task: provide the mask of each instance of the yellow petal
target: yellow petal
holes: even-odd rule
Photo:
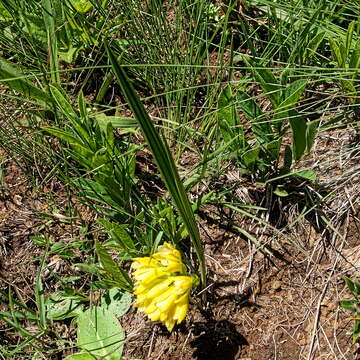
[[[175,309],[174,316],[173,314],[173,319],[177,321],[178,324],[182,322],[185,318],[188,308],[188,302],[186,302],[182,304],[178,304]]]
[[[165,325],[169,332],[171,332],[175,324],[175,321],[171,319],[167,319],[169,320],[165,321],[164,325]]]
[[[159,302],[156,298],[156,305],[160,310],[163,313],[169,312],[171,308],[175,306],[175,302],[177,297],[177,294],[176,293],[172,293],[172,294],[165,299],[165,300]]]
[[[163,279],[165,280],[160,281],[149,289],[147,292],[147,296],[150,298],[154,298],[159,296],[167,290],[171,284],[172,281],[168,279]]]

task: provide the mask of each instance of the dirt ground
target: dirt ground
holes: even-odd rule
[[[352,345],[348,330],[354,325],[349,313],[339,308],[339,301],[350,296],[341,276],[348,275],[356,279],[360,265],[360,250],[359,237],[360,223],[358,154],[350,154],[345,150],[354,138],[351,132],[339,131],[320,137],[316,153],[304,162],[317,162],[319,178],[318,192],[324,202],[324,213],[335,227],[335,232],[322,222],[320,214],[312,213],[296,222],[299,205],[279,201],[279,207],[271,209],[274,213],[260,212],[255,215],[270,221],[274,217],[273,225],[265,225],[242,215],[209,204],[199,212],[199,222],[208,265],[208,286],[201,296],[195,296],[185,322],[170,334],[161,325],[147,322],[144,315],[132,309],[120,320],[126,334],[123,360],[138,359],[228,360],[313,359],[360,359],[358,344]],[[16,165],[2,153],[3,183],[0,192],[0,290],[15,289],[28,305],[33,303],[35,280],[42,251],[31,238],[46,233],[55,241],[70,242],[81,237],[81,225],[95,223],[95,215],[84,206],[75,202],[71,204],[78,210],[71,222],[63,212],[69,199],[65,186],[55,180],[41,186],[29,182]],[[239,184],[236,191],[238,198],[249,204],[257,204],[262,192],[254,188],[252,192],[233,168],[221,181]],[[53,255],[47,262],[47,266],[60,275],[72,273],[71,262]],[[3,347],[19,340],[8,325],[0,323],[0,335]],[[47,292],[56,291],[59,285],[53,277],[44,278]],[[229,224],[235,224],[257,239],[257,245]],[[69,323],[62,333],[71,340],[75,334]],[[281,231],[277,226],[280,218],[287,224]],[[53,359],[65,358],[65,353],[60,351]]]

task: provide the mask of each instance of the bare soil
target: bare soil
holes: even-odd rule
[[[287,224],[284,230],[265,225],[233,212],[209,205],[199,212],[199,222],[205,247],[208,269],[208,286],[202,295],[194,297],[187,319],[170,334],[161,325],[148,322],[143,314],[131,309],[120,321],[127,334],[123,359],[201,359],[257,360],[284,359],[360,359],[358,345],[352,345],[348,331],[353,324],[350,314],[339,308],[339,300],[350,296],[341,276],[347,275],[357,278],[360,265],[360,249],[359,238],[360,222],[358,157],[344,151],[353,138],[351,133],[343,131],[322,136],[319,141],[317,153],[306,161],[318,164],[325,213],[337,231],[319,223],[319,213],[296,220],[300,205],[281,202],[276,214],[285,218]],[[87,208],[74,201],[71,205],[77,209],[74,221],[67,221],[67,216],[62,213],[69,199],[66,188],[56,180],[39,188],[29,182],[16,165],[3,154],[4,186],[1,190],[0,203],[0,290],[14,289],[28,305],[33,307],[35,280],[43,251],[31,238],[47,233],[54,241],[70,242],[82,235],[79,231],[82,224],[91,224],[96,218]],[[72,275],[71,261],[54,255],[47,260],[48,276],[43,278],[48,292],[56,291],[58,285],[53,273]],[[248,204],[256,204],[262,195],[252,196],[258,189],[242,180],[233,168],[221,181],[239,183],[235,194]],[[7,324],[0,323],[0,335],[4,346],[17,343],[18,337]],[[261,245],[261,249],[230,225],[234,224],[250,233]],[[69,340],[74,339],[74,330],[70,324],[62,324],[62,335]],[[67,353],[60,351],[50,359],[63,359]],[[271,214],[258,212],[260,218],[269,219]]]

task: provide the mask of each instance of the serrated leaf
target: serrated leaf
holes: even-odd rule
[[[105,273],[106,279],[109,279],[115,283],[120,288],[127,290],[131,290],[132,286],[132,282],[127,272],[121,269],[118,264],[116,264],[107,251],[99,242],[96,242],[95,248],[101,264]]]

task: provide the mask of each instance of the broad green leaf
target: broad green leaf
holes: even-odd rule
[[[345,50],[344,46],[340,44],[337,40],[333,39],[329,39],[329,42],[333,55],[335,58],[337,62],[339,67],[344,68],[345,68],[345,58],[346,54],[344,54]]]
[[[278,105],[277,111],[279,108],[279,110],[290,107],[295,106],[303,94],[305,89],[308,82],[307,80],[296,80],[287,87],[283,92],[283,100],[279,106]]]
[[[78,263],[73,265],[75,266],[81,270],[85,272],[87,272],[94,275],[99,276],[99,270],[97,266],[92,264],[93,265],[81,263]]]
[[[77,347],[83,351],[85,351],[92,355],[97,359],[117,360],[121,359],[125,335],[115,313],[114,314],[113,309],[102,305],[89,308],[89,309],[79,314],[77,321],[78,328],[77,337]]]
[[[293,160],[291,147],[288,145],[285,146],[284,155],[284,161],[283,172],[284,174],[289,173],[292,165],[292,160]]]
[[[241,157],[242,160],[246,168],[253,169],[254,166],[256,162],[259,157],[260,149],[260,147],[255,147],[257,148],[253,148],[245,152]]]
[[[352,337],[352,341],[354,345],[358,340],[360,336],[360,322],[359,318],[360,314],[358,311],[357,315],[357,319],[355,320],[355,324],[353,328],[351,329]]]
[[[4,60],[5,59],[0,58],[0,82],[5,83],[9,87],[14,90],[20,93],[26,97],[30,97],[44,102],[47,106],[48,105],[52,104],[52,100],[51,96],[41,89],[37,87],[31,82],[27,80],[27,76],[23,74],[20,70],[16,65]]]
[[[88,118],[88,113],[86,103],[84,96],[83,91],[80,91],[78,94],[78,104],[80,115],[83,121]]]
[[[303,55],[303,61],[304,63],[310,59],[315,53],[322,42],[324,40],[326,33],[327,32],[323,31],[321,32],[320,32],[310,40],[310,41],[307,45],[306,50]]]
[[[236,110],[234,102],[234,96],[231,89],[230,85],[226,85],[222,90],[218,98],[217,111],[218,120],[227,122],[231,127],[238,125],[237,117],[236,114]]]
[[[1,3],[0,4],[0,20],[3,21],[9,21],[13,20],[13,18],[10,13],[5,6]]]
[[[88,353],[78,353],[74,354],[68,356],[63,360],[97,360],[97,357],[94,356]]]
[[[285,119],[289,117],[290,113],[294,111],[295,106],[304,92],[305,88],[307,84],[307,80],[297,80],[292,83],[285,89],[283,90],[282,97],[282,101],[276,109],[275,107],[275,112],[273,122],[275,127],[280,134],[282,126]]]
[[[133,118],[127,117],[112,116],[108,116],[105,114],[101,113],[95,115],[95,118],[98,123],[100,128],[104,131],[110,123],[113,128],[137,128],[139,125],[137,120]]]
[[[59,294],[55,293],[50,296],[50,298],[47,298],[45,302],[46,308],[46,315],[48,319],[57,320],[61,320],[77,316],[81,311],[81,306],[79,302],[73,299],[66,297],[64,297]]]
[[[112,313],[117,317],[121,317],[128,311],[131,306],[132,302],[132,293],[125,291],[125,292],[118,289],[111,289],[102,296],[101,300],[101,304],[104,309],[108,312]]]
[[[278,160],[280,149],[281,143],[281,139],[277,139],[279,140],[274,140],[270,142],[269,142],[265,145],[266,153],[270,158],[271,161],[276,160]]]
[[[355,72],[353,76],[353,79],[356,75],[358,71],[359,73],[360,69],[360,40],[357,45],[357,47],[352,53],[349,62],[349,68],[353,70],[355,70]]]
[[[276,79],[273,73],[270,69],[266,68],[256,67],[256,65],[251,64],[247,61],[252,68],[252,71],[256,79],[263,90],[266,96],[268,96],[274,108],[278,107],[281,101],[281,88]]]
[[[91,10],[93,6],[91,1],[87,0],[70,0],[70,2],[75,9],[78,12],[83,14]]]
[[[114,72],[118,80],[123,93],[125,96],[132,111],[140,126],[154,157],[167,188],[172,197],[177,208],[188,231],[190,238],[195,249],[200,266],[201,278],[202,285],[205,286],[206,282],[206,272],[204,255],[203,250],[203,246],[190,202],[178,172],[169,148],[165,140],[157,132],[152,121],[130,82],[124,69],[120,66],[116,57],[105,42],[106,49]]]

